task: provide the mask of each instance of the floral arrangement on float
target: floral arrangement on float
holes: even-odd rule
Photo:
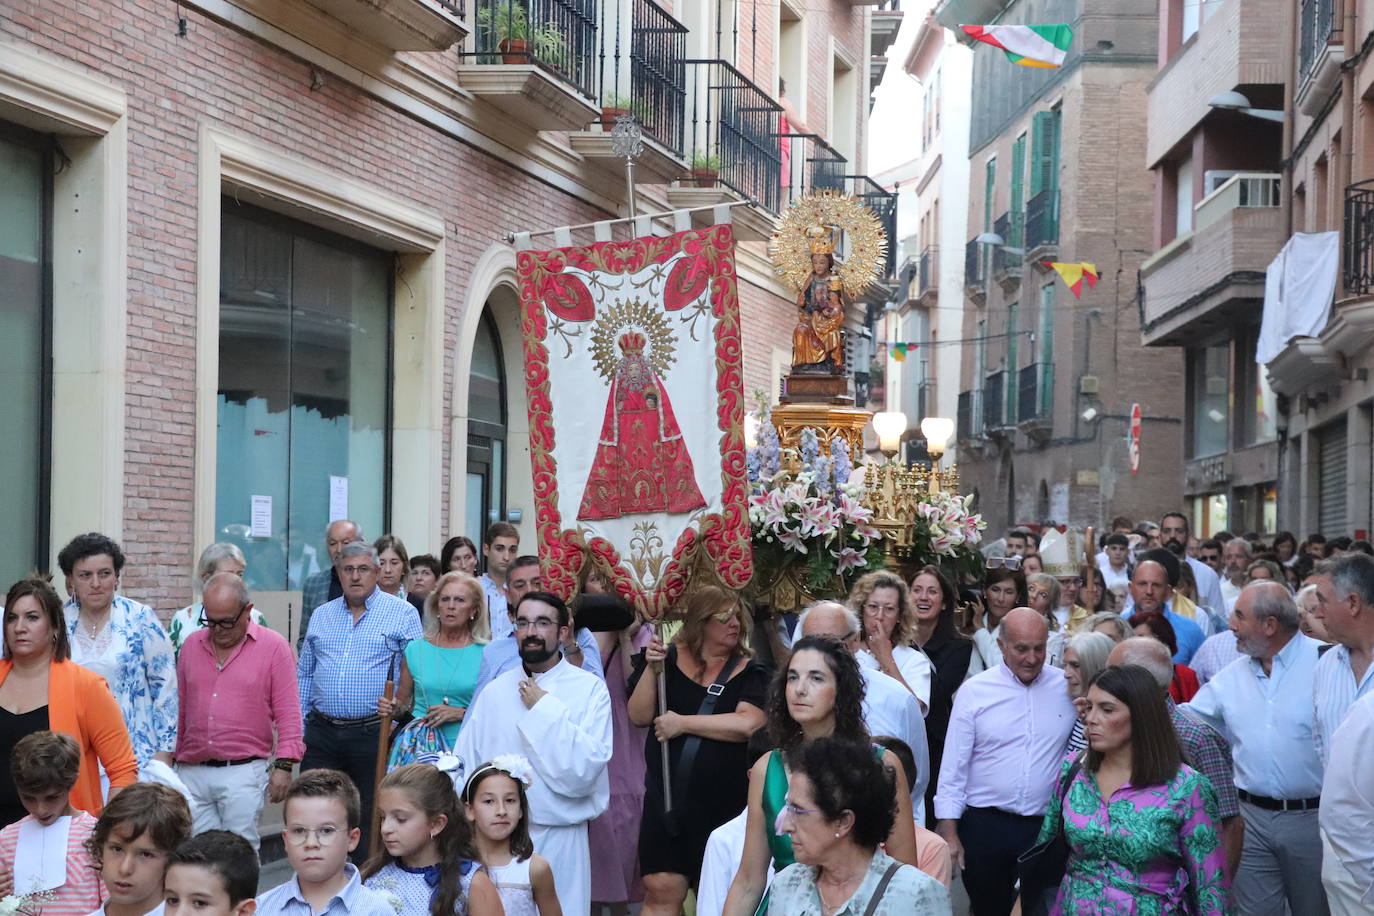
[[[833,437],[826,448],[816,428],[801,429],[796,450],[783,448],[766,404],[756,412],[758,442],[747,451],[747,473],[750,486],[749,509],[755,572],[754,589],[777,610],[791,610],[820,598],[842,599],[862,574],[885,567],[914,569],[927,564],[937,565],[954,575],[980,572],[984,560],[977,548],[986,526],[980,515],[970,512],[971,497],[908,486],[891,487],[892,474],[912,474],[893,462],[861,457],[856,465],[849,445],[841,435]]]

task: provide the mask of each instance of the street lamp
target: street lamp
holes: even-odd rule
[[[931,458],[934,465],[938,465],[954,432],[955,425],[953,420],[942,417],[926,417],[921,421],[920,428],[923,436],[927,443],[927,451]]]
[[[1284,112],[1280,110],[1254,108],[1244,94],[1234,90],[1229,90],[1215,95],[1208,100],[1208,106],[1220,110],[1235,111],[1258,118],[1275,122],[1282,122],[1284,118]]]
[[[1006,245],[1003,237],[999,234],[995,232],[985,232],[978,235],[974,240],[977,244],[999,248],[1009,254],[1016,256],[1022,256],[1026,253],[1024,248],[1019,248]]]
[[[900,438],[907,428],[908,420],[904,413],[897,411],[885,411],[876,413],[872,417],[873,428],[879,439],[879,448],[890,458],[894,457],[900,446]]]

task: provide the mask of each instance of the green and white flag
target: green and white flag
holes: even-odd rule
[[[1013,63],[1025,66],[1048,68],[1056,68],[1062,65],[1073,36],[1071,26],[1064,24],[1044,25],[960,25],[961,29],[972,38],[1002,49]]]

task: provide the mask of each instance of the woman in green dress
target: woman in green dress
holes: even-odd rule
[[[439,729],[451,749],[456,739],[476,685],[483,649],[491,639],[484,592],[479,582],[469,575],[459,572],[448,572],[443,575],[427,597],[424,614],[426,634],[424,639],[412,641],[405,647],[394,700],[379,697],[378,712],[385,718],[394,717],[398,711],[406,711]]]
[[[769,732],[778,749],[759,759],[751,771],[745,849],[724,908],[724,916],[751,916],[758,908],[764,893],[770,858],[776,871],[794,863],[790,836],[781,833],[780,817],[786,803],[788,783],[787,763],[805,743],[823,737],[836,737],[868,743],[870,739],[863,718],[864,681],[854,657],[840,640],[823,636],[807,636],[795,642],[789,662],[774,679],[768,696]],[[885,841],[886,852],[899,862],[916,865],[916,844],[913,817],[909,794],[893,789],[897,811],[895,824]],[[906,775],[896,755],[875,746],[874,753],[894,775],[894,786],[905,786]]]

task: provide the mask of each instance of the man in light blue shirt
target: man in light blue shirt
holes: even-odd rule
[[[495,638],[484,648],[477,680],[469,708],[489,682],[520,664],[519,642],[513,628],[506,636]],[[506,614],[512,622],[519,603],[527,593],[543,591],[541,566],[537,557],[526,555],[517,558],[510,564],[507,575],[508,604]],[[568,662],[600,677],[604,676],[599,648],[594,637],[586,627],[576,627],[573,639],[561,646],[561,652]]]
[[[1167,570],[1161,562],[1154,560],[1141,560],[1134,570],[1129,588],[1131,602],[1122,610],[1122,616],[1128,618],[1135,613],[1162,613],[1173,627],[1177,644],[1174,660],[1177,664],[1187,665],[1206,638],[1197,623],[1172,611],[1169,599],[1174,593]]]
[[[1298,610],[1285,585],[1262,579],[1247,586],[1237,600],[1229,623],[1244,657],[1232,663],[1210,680],[1186,707],[1223,733],[1233,747],[1235,779],[1245,826],[1244,848],[1233,888],[1238,911],[1251,916],[1282,916],[1286,913],[1325,916],[1330,911],[1321,881],[1322,850],[1318,822],[1323,766],[1312,737],[1315,723],[1313,687],[1321,643],[1300,632]]]

